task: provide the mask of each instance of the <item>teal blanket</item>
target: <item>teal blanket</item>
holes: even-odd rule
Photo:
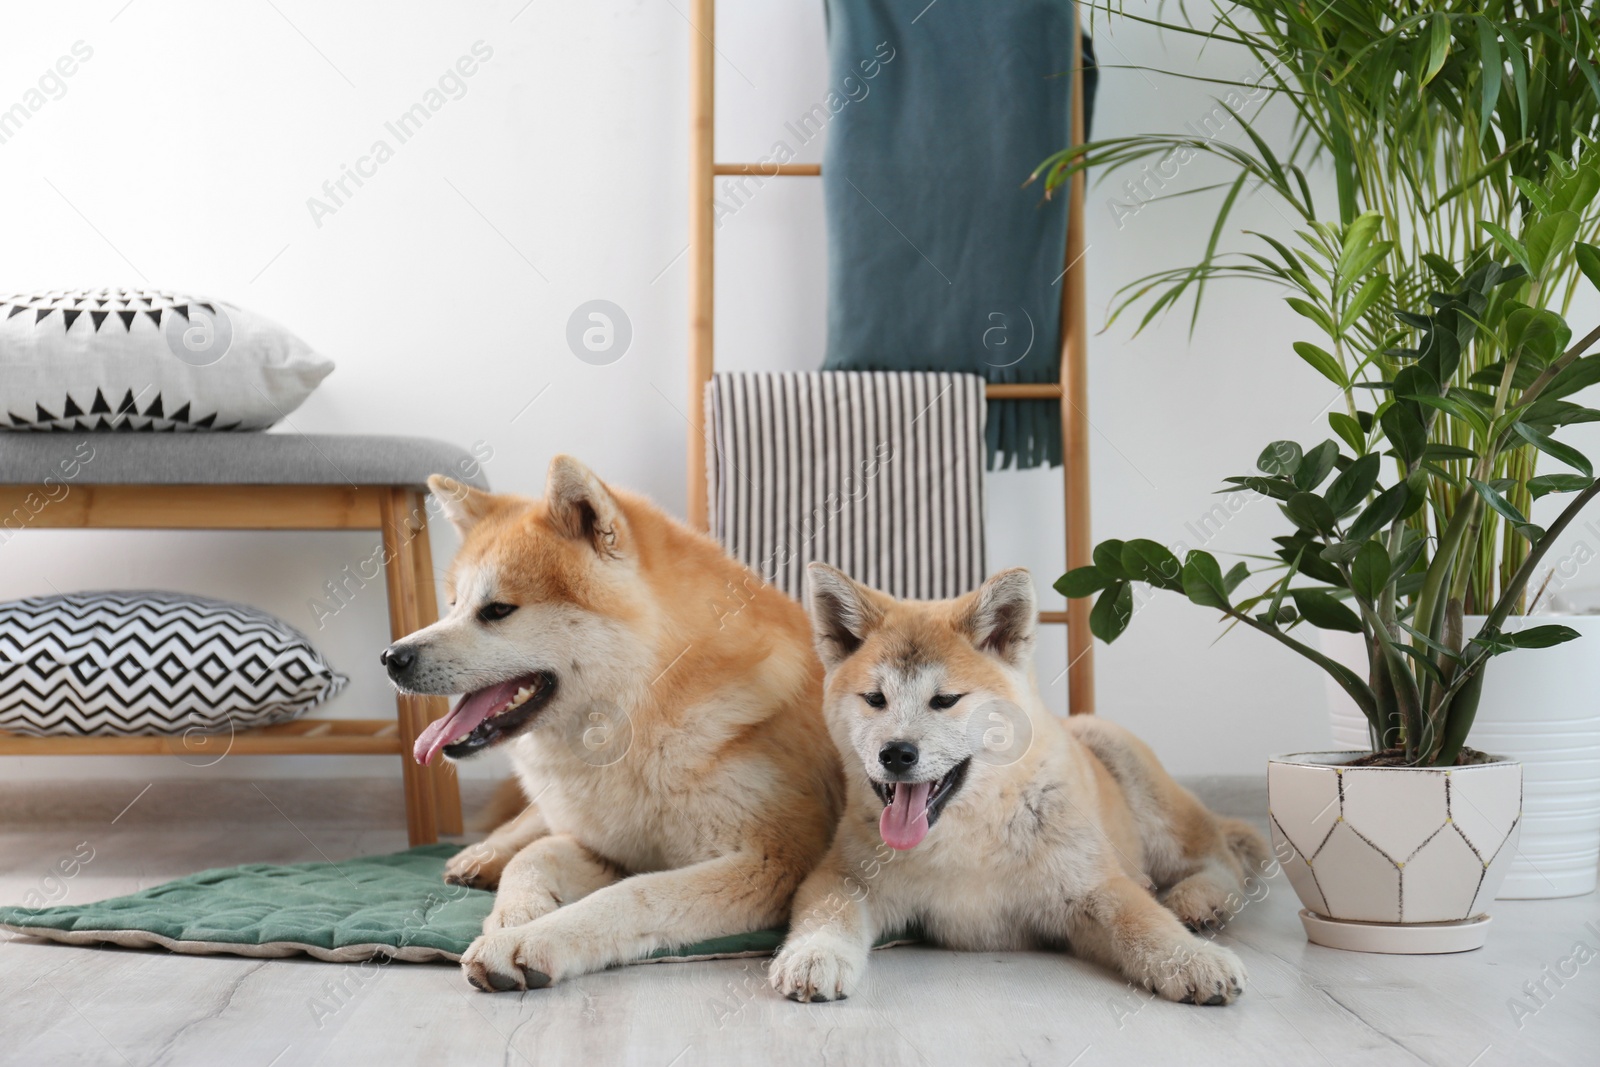
[[[1044,202],[1040,185],[1022,186],[1038,163],[1069,143],[1072,5],[1065,0],[826,0],[832,73],[824,180],[829,249],[829,298],[826,370],[955,370],[982,375],[992,382],[1055,382],[1059,375],[1060,321],[1067,218],[1065,196]],[[987,425],[990,467],[1056,465],[1062,461],[1059,401],[999,401],[990,405]]]
[[[456,961],[477,937],[493,903],[493,893],[443,883],[444,862],[461,846],[434,844],[392,854],[325,863],[286,865],[257,864],[210,870],[129,895],[91,903],[40,908],[0,907],[0,929],[77,945],[111,944],[137,948],[162,948],[181,953],[279,957],[303,954],[326,961],[345,963],[381,957],[411,962]],[[648,960],[663,961],[771,954],[781,943],[784,931],[767,929],[654,952]]]

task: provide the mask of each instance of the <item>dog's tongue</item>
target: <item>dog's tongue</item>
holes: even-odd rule
[[[449,714],[431,723],[419,736],[414,747],[414,758],[419,764],[427,765],[436,754],[452,741],[466,734],[512,700],[525,679],[513,679],[463,696]]]
[[[929,831],[928,802],[934,782],[924,782],[912,784],[900,784],[895,787],[891,802],[884,810],[880,818],[880,834],[884,842],[896,850],[909,850],[921,842]]]

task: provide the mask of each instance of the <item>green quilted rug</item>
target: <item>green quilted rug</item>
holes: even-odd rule
[[[302,954],[339,964],[383,956],[409,962],[457,961],[477,935],[492,906],[493,893],[443,883],[444,863],[460,846],[437,843],[397,853],[330,863],[286,865],[257,864],[211,870],[128,895],[88,904],[36,908],[0,907],[0,929],[75,945],[111,944],[139,948],[159,947],[180,953],[280,957]],[[641,963],[772,954],[783,940],[782,930],[765,930],[658,951]]]

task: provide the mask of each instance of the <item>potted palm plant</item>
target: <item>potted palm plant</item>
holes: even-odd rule
[[[1191,550],[1182,561],[1155,540],[1106,540],[1095,547],[1092,565],[1065,573],[1055,587],[1068,598],[1095,596],[1090,627],[1102,641],[1115,641],[1132,619],[1135,582],[1176,593],[1304,656],[1326,672],[1365,717],[1371,751],[1302,753],[1269,762],[1271,833],[1300,901],[1308,937],[1328,946],[1391,952],[1457,951],[1482,945],[1489,919],[1485,914],[1515,849],[1521,811],[1521,765],[1466,745],[1492,660],[1508,652],[1552,647],[1580,636],[1565,624],[1512,627],[1507,622],[1546,553],[1600,489],[1588,459],[1553,436],[1562,427],[1600,417],[1569,397],[1600,379],[1600,327],[1575,343],[1562,316],[1519,299],[1541,275],[1542,259],[1569,229],[1548,226],[1594,189],[1573,171],[1549,179],[1517,238],[1500,234],[1493,249],[1474,256],[1449,289],[1433,292],[1423,311],[1403,312],[1388,326],[1326,356],[1348,406],[1333,423],[1338,435],[1309,447],[1281,440],[1263,449],[1254,472],[1225,479],[1224,492],[1254,492],[1277,501],[1288,525],[1261,571],[1242,561],[1226,571],[1211,553]],[[1306,316],[1336,329],[1381,275],[1382,244],[1373,220],[1363,215],[1347,226],[1315,224],[1277,265]],[[1527,547],[1475,632],[1466,627],[1463,578],[1476,567],[1480,524],[1489,512],[1502,518]],[[1505,452],[1528,444],[1571,468],[1530,480],[1531,495],[1571,496],[1548,527],[1535,526],[1505,495],[1513,482],[1496,474]],[[1358,635],[1365,653],[1365,671],[1353,670],[1296,634],[1306,626]],[[1484,346],[1500,354],[1492,372],[1459,384],[1460,366]],[[1600,287],[1600,248],[1583,252],[1587,274]],[[1467,467],[1458,477],[1445,462]]]
[[[1589,243],[1600,241],[1600,215],[1589,209],[1596,181],[1593,145],[1600,132],[1600,42],[1594,5],[1531,5],[1492,0],[1468,6],[1437,0],[1400,4],[1377,0],[1331,5],[1244,0],[1224,7],[1164,7],[1153,17],[1130,12],[1119,16],[1246,57],[1252,73],[1234,81],[1145,68],[1148,76],[1195,77],[1218,93],[1216,122],[1182,134],[1143,133],[1092,142],[1054,155],[1035,172],[1049,191],[1090,166],[1102,179],[1140,171],[1117,212],[1139,211],[1151,200],[1197,192],[1169,179],[1187,159],[1203,154],[1234,168],[1199,260],[1131,281],[1119,292],[1110,317],[1141,310],[1140,328],[1190,298],[1197,318],[1209,282],[1223,277],[1283,280],[1295,271],[1289,233],[1264,234],[1261,255],[1238,255],[1224,237],[1230,215],[1245,190],[1276,197],[1296,226],[1315,235],[1314,167],[1332,175],[1340,227],[1371,226],[1376,270],[1362,277],[1337,315],[1323,316],[1309,299],[1292,304],[1325,336],[1293,346],[1296,355],[1350,394],[1350,367],[1363,363],[1370,381],[1392,384],[1407,364],[1382,355],[1400,312],[1421,310],[1432,290],[1453,290],[1486,252],[1527,271],[1511,296],[1532,308],[1569,316]],[[1503,664],[1481,694],[1480,728],[1501,751],[1517,755],[1527,771],[1524,835],[1503,895],[1562,896],[1593,891],[1600,857],[1600,719],[1591,696],[1600,682],[1600,658],[1574,648],[1551,656],[1559,671],[1528,657]],[[1432,500],[1409,521],[1418,532],[1440,540],[1470,477],[1493,484],[1509,509],[1479,506],[1460,535],[1472,539],[1440,599],[1459,602],[1468,635],[1483,628],[1532,551],[1511,514],[1528,515],[1545,486],[1538,465],[1549,454],[1520,432],[1481,470],[1471,444],[1472,426],[1449,418],[1436,421],[1429,462],[1450,475],[1428,483]],[[1478,336],[1455,369],[1452,387],[1495,390],[1505,361],[1498,331]],[[1537,624],[1528,611],[1551,602],[1539,580],[1519,586],[1498,629],[1505,633]],[[1335,739],[1353,742],[1366,730],[1366,718],[1344,690],[1329,684]],[[1357,666],[1366,658],[1360,634],[1324,633],[1321,648],[1338,661]],[[1290,138],[1275,144],[1255,109],[1270,103],[1293,110]],[[1578,191],[1557,211],[1548,196],[1576,163]],[[1343,443],[1359,430],[1349,403],[1328,418]],[[1571,627],[1600,637],[1600,618],[1572,617]],[[1523,225],[1536,211],[1544,220],[1538,232]]]

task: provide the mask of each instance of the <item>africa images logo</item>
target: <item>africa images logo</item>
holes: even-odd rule
[[[353,165],[342,164],[338,175],[322,184],[322,197],[312,196],[307,199],[306,206],[316,228],[320,229],[326,216],[337,214],[366,182],[377,175],[380,167],[394,158],[397,147],[407,143],[439,112],[450,102],[462,99],[468,93],[468,82],[494,55],[493,47],[481,39],[470,46],[470,54],[462,55],[436,79],[436,84],[425,90],[420,99],[383,126],[393,143],[383,136],[373,142],[367,153],[357,158]]]
[[[169,313],[162,318],[162,330],[168,349],[181,361],[194,367],[207,367],[220,361],[230,350],[234,334],[232,321],[218,301],[205,305],[195,302],[188,306],[186,314]]]

